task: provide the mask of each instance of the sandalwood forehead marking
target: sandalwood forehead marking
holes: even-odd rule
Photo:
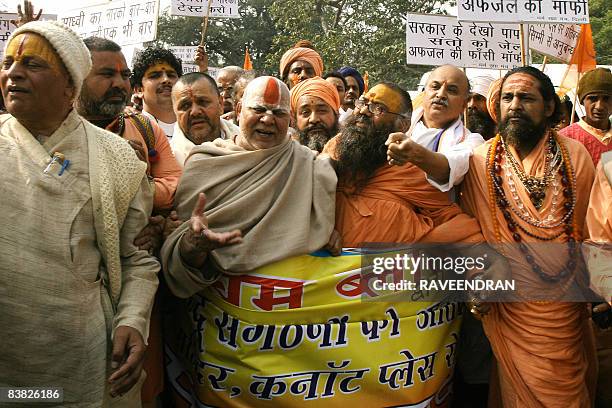
[[[58,74],[62,72],[63,63],[51,44],[43,37],[39,35],[30,33],[22,33],[12,38],[6,49],[6,55],[13,57],[15,61],[20,61],[25,57],[36,57],[43,60],[48,63],[50,68]]]
[[[370,102],[381,103],[385,105],[390,111],[395,113],[399,113],[401,109],[401,99],[399,94],[394,90],[384,85],[377,85],[368,92],[365,96]]]
[[[535,82],[535,78],[530,75],[521,73],[517,73],[510,76],[504,83],[504,89],[506,86],[515,87],[527,88],[529,89],[536,86]]]

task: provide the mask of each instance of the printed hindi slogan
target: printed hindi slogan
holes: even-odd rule
[[[178,16],[185,16],[202,17],[206,16],[206,9],[208,5],[208,0],[171,0],[171,15]],[[218,18],[240,18],[239,11],[239,5],[238,0],[212,0],[211,4],[209,17]]]
[[[159,0],[123,0],[101,5],[79,8],[68,11],[59,16],[59,20],[70,27],[84,38],[91,36],[96,36],[109,39],[122,46],[152,41],[156,38],[159,7]]]
[[[406,21],[406,28],[407,64],[426,65],[436,65],[451,64],[462,67],[498,69],[511,69],[521,65],[520,29],[517,24],[482,23],[458,21],[456,17],[446,16],[415,14],[407,14]]]
[[[5,44],[8,39],[12,33],[16,28],[12,23],[11,25],[11,20],[17,20],[19,14],[13,13],[0,13],[0,57],[3,56]],[[57,20],[57,15],[53,14],[41,14],[41,20]]]
[[[529,45],[531,49],[548,56],[564,62],[569,63],[577,43],[580,32],[580,26],[575,24],[529,24],[528,31]]]
[[[185,74],[195,72],[199,72],[199,68],[197,64],[189,62],[182,62],[183,74]],[[208,71],[205,73],[207,74],[216,80],[219,70],[222,68],[216,67],[208,67]]]
[[[405,277],[402,271],[385,272],[385,277],[360,270],[361,256],[345,254],[338,258],[307,255],[292,258],[266,266],[246,275],[225,276],[204,292],[180,303],[171,315],[185,317],[182,322],[173,319],[175,338],[167,341],[166,352],[170,386],[179,397],[178,408],[194,406],[246,407],[282,407],[413,406],[448,407],[459,327],[463,310],[458,303],[411,302],[381,297],[365,302],[363,296],[376,296],[370,281],[379,278],[396,282]]]
[[[505,22],[540,22],[563,23],[589,23],[588,0],[458,0],[458,19],[462,21],[482,21]]]

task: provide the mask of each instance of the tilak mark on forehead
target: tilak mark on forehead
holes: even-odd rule
[[[17,54],[17,58],[20,58],[23,52],[25,45],[26,40],[28,39],[28,35],[26,34],[24,34],[21,39],[18,47]]]
[[[531,88],[535,86],[535,79],[530,75],[522,73],[517,73],[512,75],[504,82],[504,86],[517,86],[527,88]]]
[[[402,104],[400,96],[396,91],[384,85],[380,84],[370,90],[364,97],[371,102],[380,103],[384,104],[389,110],[391,112],[395,113],[399,113],[402,108]]]
[[[274,79],[269,79],[267,82],[263,97],[264,103],[271,105],[280,105],[280,91],[279,86]]]

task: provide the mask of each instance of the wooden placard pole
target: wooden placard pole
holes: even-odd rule
[[[546,67],[547,63],[548,56],[545,55],[542,63],[541,71],[544,72]]]
[[[522,23],[518,26],[520,26],[520,37],[521,57],[521,62],[523,67],[527,66],[526,59],[526,52],[524,34],[524,24]]]
[[[579,83],[581,75],[581,74],[582,73],[578,72],[576,85],[574,99],[572,109],[573,107],[570,121],[570,125],[574,123],[575,118],[576,114],[576,107],[578,95],[579,87]]]
[[[205,46],[206,41],[206,37],[211,6],[212,0],[208,0],[207,7],[207,11],[202,24],[201,39],[200,46]]]

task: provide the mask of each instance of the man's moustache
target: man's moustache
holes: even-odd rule
[[[449,106],[449,102],[447,100],[441,99],[434,99],[433,101],[432,99],[432,104],[439,104],[444,106],[447,107]]]
[[[113,97],[121,97],[125,100],[127,100],[127,92],[120,90],[116,89],[118,90],[112,90],[108,92],[104,95],[104,98],[105,100]]]

